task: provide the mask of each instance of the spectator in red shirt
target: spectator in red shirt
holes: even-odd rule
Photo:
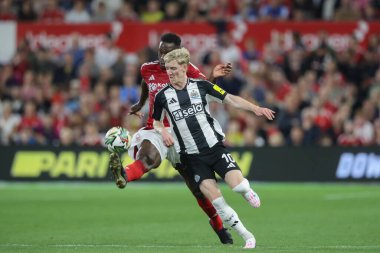
[[[338,136],[338,140],[337,141],[338,145],[343,146],[358,146],[362,145],[361,139],[354,135],[353,131],[354,129],[353,122],[351,121],[346,121],[344,124],[344,132]]]
[[[57,0],[48,0],[47,4],[44,9],[41,13],[40,18],[41,21],[46,22],[63,22],[64,20],[64,12],[59,8]]]
[[[42,126],[42,121],[38,114],[37,115],[37,110],[35,102],[31,101],[27,101],[24,107],[23,117],[22,115],[21,121],[19,125],[19,129],[21,130],[27,128],[29,128],[33,130],[40,130]]]

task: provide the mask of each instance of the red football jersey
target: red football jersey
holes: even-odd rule
[[[152,117],[154,101],[156,94],[163,88],[168,85],[170,81],[165,69],[162,69],[160,66],[159,61],[154,61],[152,62],[144,63],[141,67],[141,75],[148,87],[149,93],[149,116],[147,122],[147,128],[153,128],[153,119]],[[206,76],[202,73],[200,71],[196,66],[190,63],[188,67],[187,76],[191,78],[202,79],[206,79]],[[164,125],[169,127],[170,125],[166,117],[164,120]]]

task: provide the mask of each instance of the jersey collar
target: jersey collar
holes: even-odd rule
[[[170,82],[169,85],[169,86],[175,90],[179,90],[177,91],[182,90],[186,90],[188,85],[189,85],[189,78],[187,78],[186,83],[186,84],[183,89],[178,89],[174,87]]]

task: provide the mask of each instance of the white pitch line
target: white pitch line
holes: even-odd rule
[[[0,247],[34,247],[38,245],[24,244],[0,244]]]
[[[380,249],[380,245],[329,245],[331,246],[325,245],[327,246],[293,246],[295,247],[289,246],[274,247],[272,246],[265,247],[267,246],[262,246],[259,248],[274,249],[282,249],[280,248],[288,249],[286,248],[293,249]]]
[[[91,248],[95,247],[114,248],[188,248],[215,248],[215,245],[137,245],[115,244],[53,244],[49,245],[27,244],[0,244],[0,247],[47,247],[70,248],[76,247],[79,248]],[[380,249],[380,245],[345,245],[307,246],[300,246],[296,245],[292,246],[262,246],[258,245],[257,248],[270,249],[296,250],[309,249]]]
[[[129,248],[127,247],[134,248],[176,248],[180,247],[203,248],[212,248],[215,246],[209,245],[210,246],[204,245],[194,245],[190,246],[176,245],[117,245],[113,244],[107,245],[101,245],[93,244],[95,245],[87,244],[57,244],[55,245],[46,245],[49,247],[96,247],[102,247],[121,248]]]
[[[0,244],[0,247],[48,247],[69,248],[74,248],[72,247],[85,248],[101,247],[110,248],[142,248],[177,248],[181,247],[200,248],[212,248],[216,246],[211,245],[158,245],[130,245],[122,244],[124,245],[112,244],[59,244],[41,245],[37,244],[33,245],[34,244]]]

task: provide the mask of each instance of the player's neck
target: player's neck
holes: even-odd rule
[[[171,84],[175,89],[180,90],[184,89],[186,87],[187,83],[187,77],[186,75],[183,79],[179,80],[176,82],[171,83]]]

